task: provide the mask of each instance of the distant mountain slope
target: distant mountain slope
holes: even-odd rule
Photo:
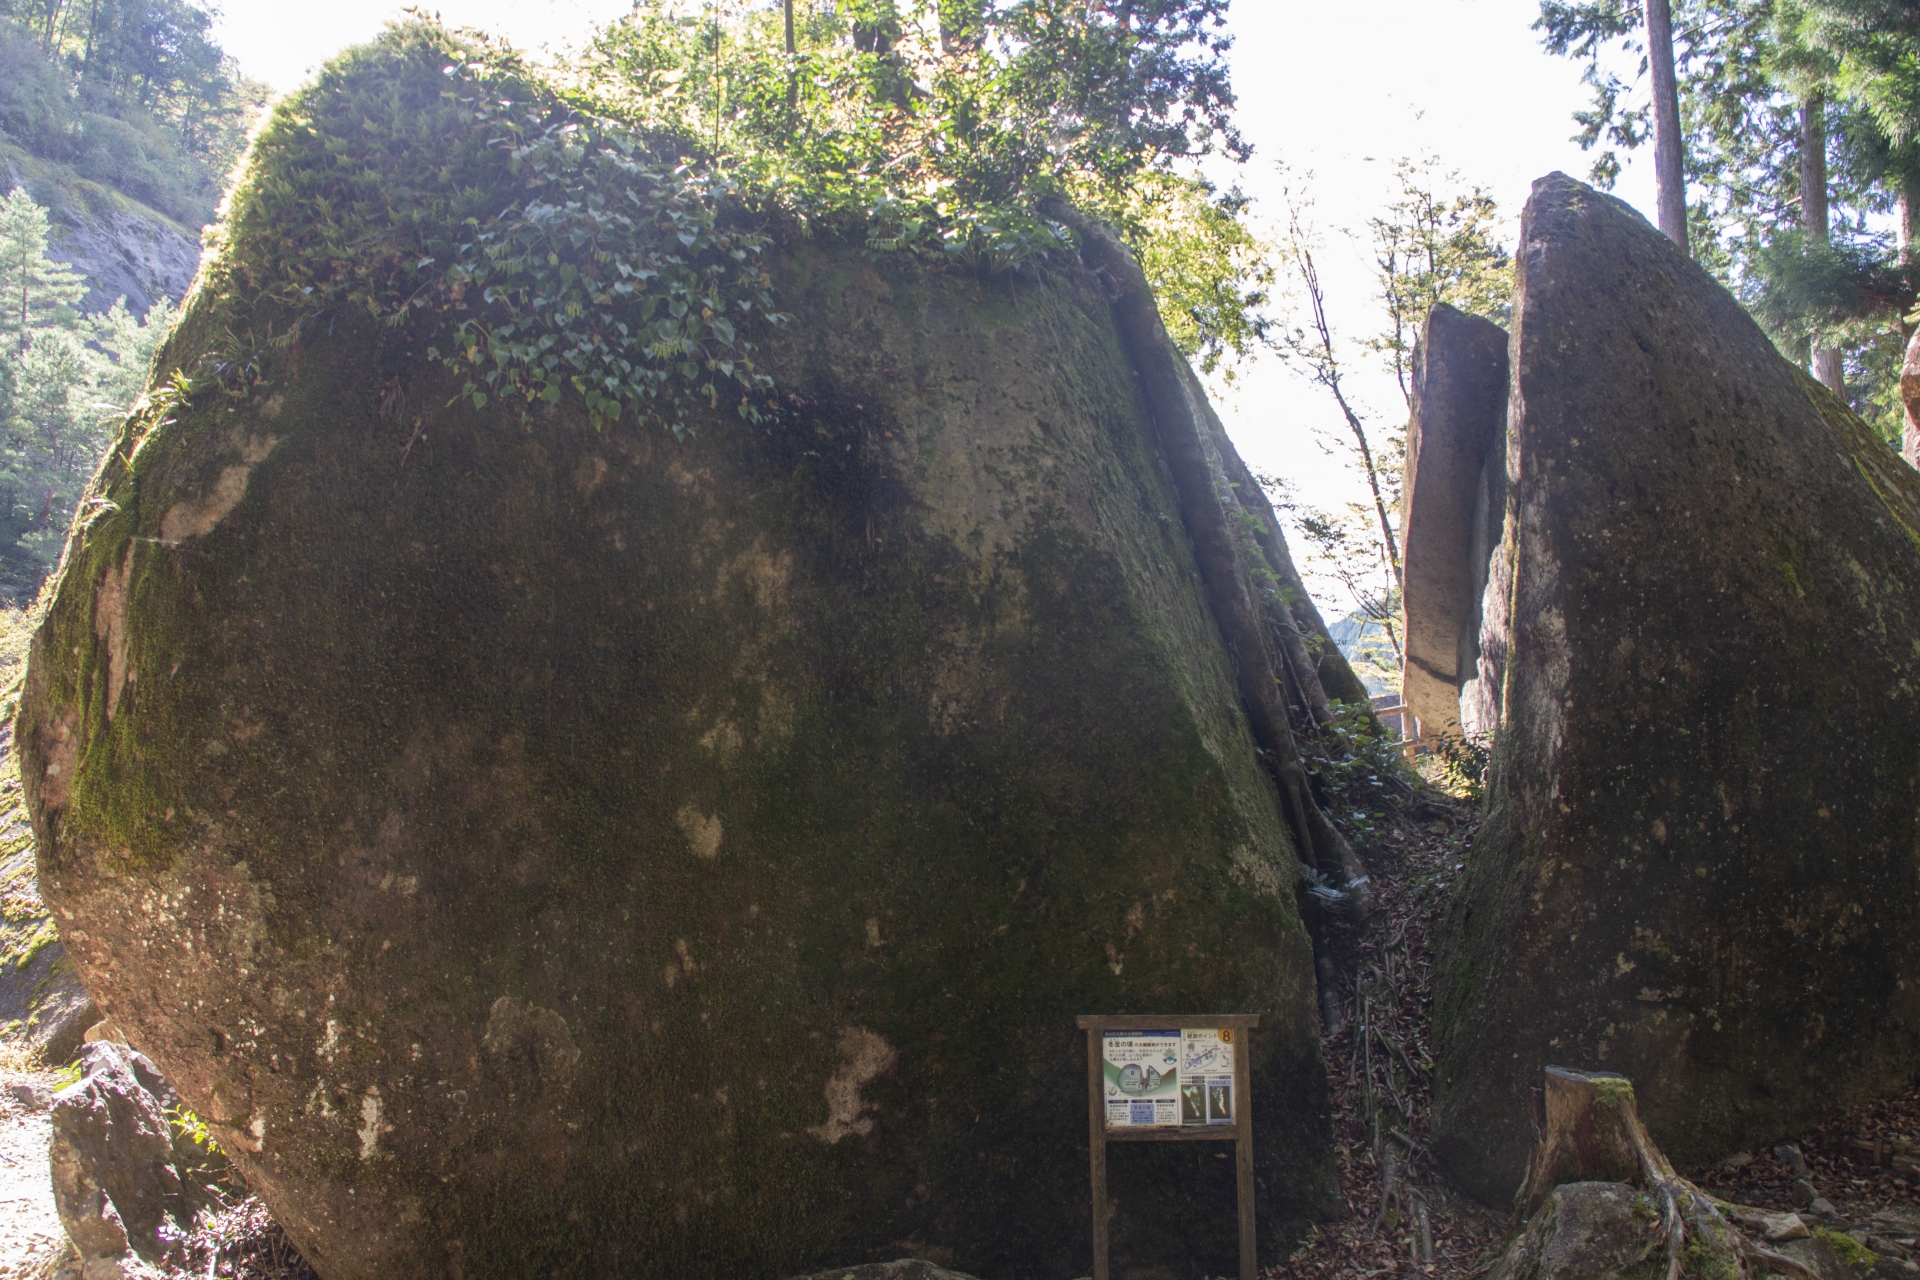
[[[16,145],[0,139],[0,165],[4,165],[5,191],[24,186],[31,197],[48,209],[56,255],[86,275],[91,290],[81,306],[88,312],[104,311],[120,296],[137,316],[163,297],[176,302],[183,296],[199,266],[199,235],[163,214],[103,184],[77,176],[70,167],[32,155]]]
[[[249,125],[268,98],[266,86],[247,79],[215,41],[216,12],[192,0],[118,0],[84,5],[28,0],[0,0],[0,182],[10,191],[21,187],[51,213],[54,247],[88,277],[92,290],[82,309],[101,312],[122,296],[137,315],[162,298],[180,299],[198,268],[200,227],[212,219],[231,170],[244,149]]]
[[[1397,691],[1397,685],[1381,668],[1384,660],[1390,662],[1391,650],[1382,626],[1355,613],[1328,622],[1328,631],[1335,644],[1372,695]]]

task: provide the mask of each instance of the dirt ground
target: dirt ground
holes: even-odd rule
[[[1506,1221],[1456,1192],[1434,1164],[1426,1146],[1431,1110],[1430,1000],[1432,929],[1477,828],[1477,809],[1465,803],[1450,808],[1428,807],[1414,820],[1390,822],[1371,840],[1368,855],[1379,906],[1362,926],[1336,918],[1325,928],[1327,949],[1342,973],[1342,1028],[1325,1037],[1324,1052],[1331,1088],[1338,1176],[1346,1202],[1346,1216],[1322,1227],[1283,1264],[1265,1273],[1276,1280],[1354,1280],[1402,1273],[1441,1278],[1473,1276],[1487,1267],[1506,1227]]]
[[[72,1255],[54,1207],[48,1164],[49,1125],[47,1110],[59,1080],[53,1073],[0,1070],[0,1280],[49,1280]]]

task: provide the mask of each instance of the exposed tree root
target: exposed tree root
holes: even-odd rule
[[[1821,1280],[1814,1270],[1745,1236],[1722,1212],[1718,1200],[1676,1172],[1641,1122],[1631,1081],[1622,1076],[1547,1067],[1535,1119],[1540,1131],[1526,1179],[1515,1203],[1515,1226],[1533,1216],[1558,1184],[1576,1181],[1638,1182],[1661,1206],[1660,1230],[1667,1260],[1666,1280],[1682,1280],[1689,1239],[1728,1257],[1736,1275],[1750,1275],[1749,1267],[1810,1280]]]

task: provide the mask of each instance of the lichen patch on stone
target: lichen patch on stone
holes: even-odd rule
[[[676,815],[676,820],[694,853],[703,859],[711,860],[717,857],[723,837],[723,827],[717,816],[704,815],[692,803],[681,806]]]
[[[870,1106],[861,1098],[861,1090],[870,1082],[893,1067],[898,1059],[897,1050],[876,1033],[862,1027],[848,1027],[842,1033],[839,1044],[841,1066],[826,1082],[823,1092],[828,1105],[829,1117],[824,1124],[810,1128],[807,1132],[829,1145],[836,1144],[850,1134],[863,1137],[871,1133],[875,1122],[866,1113]]]
[[[378,1153],[379,1138],[383,1130],[383,1114],[384,1106],[377,1086],[371,1086],[364,1094],[361,1105],[362,1125],[357,1132],[360,1140],[360,1160],[365,1161],[373,1159]]]
[[[604,480],[610,468],[606,460],[596,455],[583,460],[573,473],[572,479],[576,489],[582,496],[591,496]]]
[[[127,598],[135,544],[129,542],[120,565],[108,568],[96,593],[94,615],[95,636],[105,645],[108,688],[106,719],[110,725],[115,715],[125,686],[129,679],[128,662],[128,642],[126,622]]]
[[[571,1083],[573,1072],[581,1056],[564,1018],[557,1012],[505,994],[493,1003],[482,1041],[487,1053],[508,1067],[533,1076],[540,1089],[564,1088]]]
[[[71,793],[72,781],[78,757],[78,744],[75,731],[78,719],[77,708],[67,704],[55,710],[39,728],[38,745],[41,757],[46,763],[39,789],[39,802],[44,812],[65,808]]]
[[[739,749],[743,742],[742,734],[732,722],[723,718],[715,723],[699,740],[702,747],[725,756]]]
[[[241,462],[223,468],[212,489],[198,498],[176,502],[162,516],[159,540],[169,545],[210,533],[229,514],[245,495],[248,480],[254,467],[266,458],[278,441],[278,436],[266,435],[236,440]]]

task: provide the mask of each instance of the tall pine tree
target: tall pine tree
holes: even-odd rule
[[[73,329],[82,323],[78,305],[88,290],[83,276],[65,263],[55,262],[48,256],[49,228],[47,211],[18,187],[0,203],[0,340],[22,354],[28,349],[33,332],[50,327]]]

